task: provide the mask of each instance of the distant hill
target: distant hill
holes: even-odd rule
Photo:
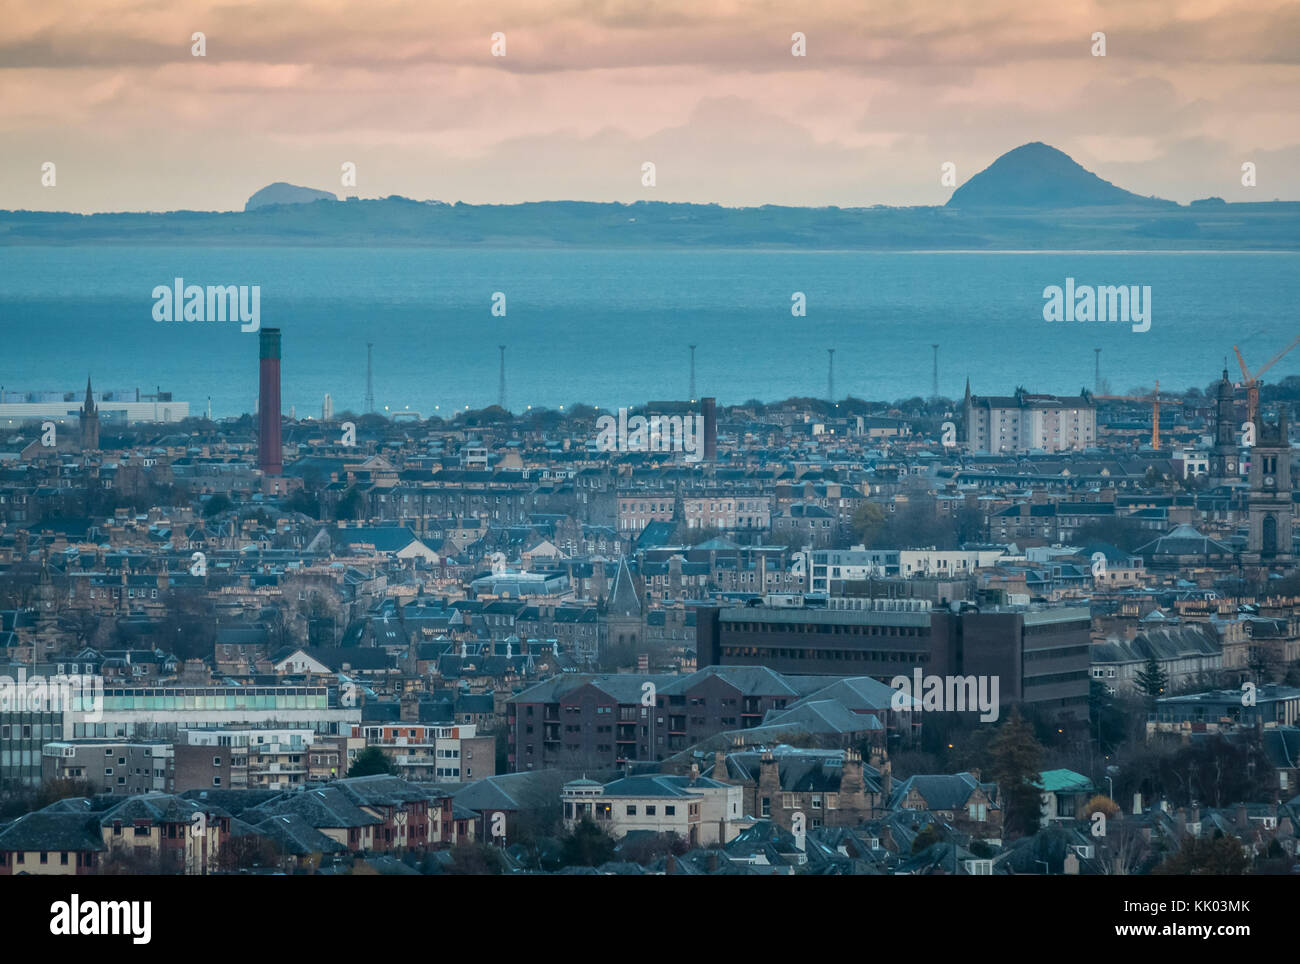
[[[776,248],[796,250],[1300,250],[1300,202],[1233,202],[1211,197],[1187,206],[1135,195],[1097,178],[1059,151],[1038,142],[1010,151],[956,191],[946,206],[844,208],[763,206],[736,208],[707,204],[637,201],[632,203],[560,201],[484,205],[415,200],[398,196],[341,201],[332,194],[279,182],[255,193],[242,211],[121,212],[84,215],[64,212],[0,211],[0,245],[104,244],[492,247],[615,247]]]
[[[1175,202],[1140,196],[1122,189],[1088,171],[1063,152],[1041,142],[1031,142],[1007,152],[956,190],[946,205],[950,208],[986,208],[1001,207],[1062,209],[1098,206],[1127,206],[1164,207],[1176,206]]]
[[[275,182],[254,193],[247,201],[244,208],[245,212],[268,206],[311,203],[320,200],[338,201],[337,195],[328,192],[294,185],[284,182]]]

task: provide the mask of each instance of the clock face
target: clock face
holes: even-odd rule
[[[1266,476],[1263,480],[1264,486],[1269,487],[1274,486],[1274,478],[1271,476]]]

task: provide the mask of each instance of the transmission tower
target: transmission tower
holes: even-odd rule
[[[498,345],[500,352],[499,384],[498,395],[498,405],[502,410],[506,410],[506,401],[507,399],[506,386],[505,352],[506,345]]]
[[[375,407],[373,390],[372,367],[372,351],[373,343],[367,343],[367,361],[366,384],[365,409],[367,413],[373,412]]]

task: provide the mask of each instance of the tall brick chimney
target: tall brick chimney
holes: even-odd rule
[[[281,333],[279,328],[262,328],[259,333],[260,349],[258,434],[259,442],[258,466],[267,476],[280,476],[282,472],[281,429],[281,375],[280,371]]]

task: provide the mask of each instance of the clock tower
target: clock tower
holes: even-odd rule
[[[1258,415],[1255,422],[1256,443],[1250,452],[1248,511],[1249,521],[1248,550],[1242,559],[1246,564],[1270,567],[1292,564],[1293,510],[1291,472],[1291,449],[1288,436],[1288,420],[1284,402],[1277,423],[1267,424]]]
[[[1239,461],[1240,449],[1238,441],[1233,387],[1225,368],[1216,395],[1216,425],[1215,440],[1209,457],[1209,474],[1211,484],[1217,486],[1241,481]]]

